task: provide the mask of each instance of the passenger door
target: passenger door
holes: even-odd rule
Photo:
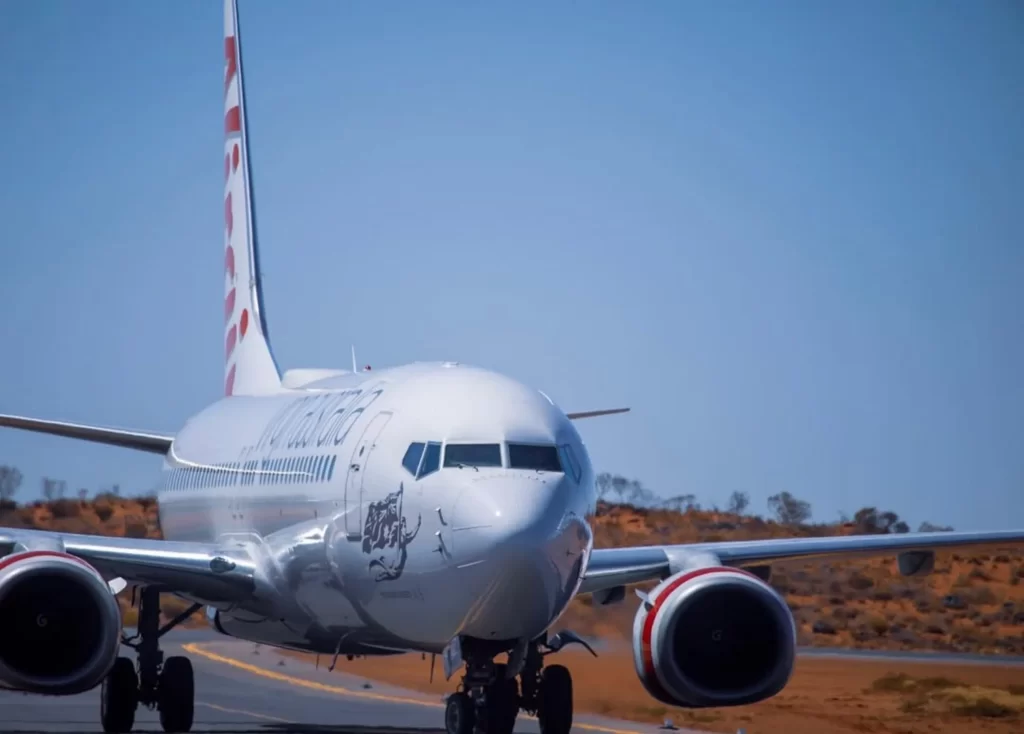
[[[346,537],[351,541],[361,540],[363,524],[363,478],[368,460],[377,439],[392,416],[391,411],[377,413],[367,425],[353,451],[347,471],[345,490],[345,523]]]

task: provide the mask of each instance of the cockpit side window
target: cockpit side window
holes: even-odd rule
[[[502,462],[500,444],[447,444],[445,450],[444,467],[456,467],[461,465],[479,467],[502,467]]]
[[[428,442],[423,455],[423,459],[418,472],[417,478],[421,478],[438,470],[439,468],[441,449],[441,444],[434,442]]]
[[[568,472],[571,474],[576,482],[580,481],[582,473],[582,469],[569,444],[561,444],[558,448],[563,460],[563,464]]]
[[[557,447],[552,445],[510,444],[508,445],[509,457],[509,467],[513,469],[527,469],[540,471],[559,472],[563,471]]]
[[[402,461],[402,465],[411,475],[416,476],[420,462],[425,446],[423,442],[414,442],[409,447]]]

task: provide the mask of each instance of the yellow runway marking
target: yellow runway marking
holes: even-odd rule
[[[294,723],[286,719],[258,713],[246,710],[226,707],[210,703],[197,701],[196,703],[203,706],[227,713],[234,713],[261,719],[278,722],[287,723]]]
[[[358,698],[438,708],[443,708],[445,704],[424,700],[360,691],[318,682],[281,673],[206,650],[204,646],[194,643],[189,643],[182,646],[186,651],[251,673],[258,676],[321,692]],[[572,727],[592,731],[607,732],[611,734],[643,734],[635,730],[627,730],[574,722]],[[283,720],[239,710],[237,712],[279,721]],[[534,716],[522,714],[520,718],[536,720]],[[203,704],[227,711],[233,710],[209,704]]]

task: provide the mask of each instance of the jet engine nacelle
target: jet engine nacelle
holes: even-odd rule
[[[657,699],[669,705],[693,708],[730,706],[752,703],[773,696],[784,688],[790,676],[795,658],[796,636],[792,615],[782,597],[756,576],[740,569],[714,566],[680,572],[659,584],[642,603],[635,618],[633,632],[633,652],[636,671],[648,692]]]
[[[70,695],[88,690],[99,684],[111,668],[118,654],[122,627],[120,610],[108,584],[95,569],[84,561],[68,554],[52,551],[31,551],[0,558],[0,687],[53,695]]]

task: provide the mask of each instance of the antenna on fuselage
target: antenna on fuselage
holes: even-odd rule
[[[352,352],[352,369],[353,373],[359,372],[358,371],[356,357],[355,348],[353,343],[351,350]]]

